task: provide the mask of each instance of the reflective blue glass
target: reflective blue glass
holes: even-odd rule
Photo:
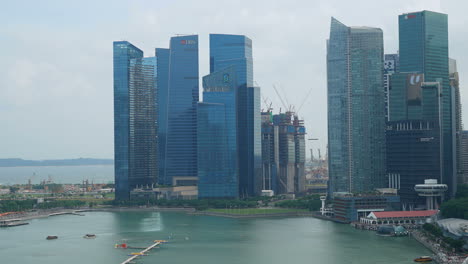
[[[159,167],[158,184],[169,184],[171,180],[166,180],[165,165],[166,142],[168,113],[167,111],[168,93],[169,64],[169,49],[157,48],[155,54],[156,54],[157,66],[156,70],[157,72],[156,76],[158,96],[157,104],[158,108],[157,114],[158,134],[158,163]]]
[[[132,44],[126,41],[118,41],[113,43],[113,68],[114,90],[114,137],[115,173],[115,179],[116,199],[127,199],[130,191],[129,182],[129,110],[130,106],[129,89],[129,74],[130,60],[136,58],[143,58],[143,52]]]
[[[355,193],[371,191],[384,186],[385,166],[385,107],[383,85],[383,34],[381,29],[366,27],[348,27],[337,20],[332,18],[327,50],[328,100],[329,181],[329,192],[348,192]]]
[[[259,194],[261,186],[261,170],[260,105],[260,89],[252,87],[253,83],[252,48],[252,43],[250,39],[244,36],[236,35],[210,34],[210,74],[204,78],[204,103],[200,105],[201,113],[199,113],[199,130],[199,139],[205,141],[199,142],[199,146],[208,151],[210,144],[214,153],[218,149],[207,139],[212,131],[206,131],[201,127],[207,122],[221,122],[217,120],[205,120],[209,117],[216,118],[214,114],[208,116],[207,111],[216,111],[221,106],[203,105],[205,103],[223,104],[225,113],[224,118],[225,134],[219,133],[220,137],[225,138],[226,142],[227,154],[223,156],[228,167],[224,170],[217,167],[209,168],[209,164],[216,161],[206,160],[209,156],[199,149],[199,166],[204,166],[199,169],[200,178],[199,197],[218,195],[224,195],[234,182],[238,189],[235,196],[246,196]],[[225,179],[226,186],[220,187],[216,192],[216,185],[208,185],[210,180],[222,186],[221,179]],[[235,181],[233,177],[238,177]],[[216,168],[220,171],[215,172]]]
[[[215,72],[203,78],[203,84],[204,92],[203,94],[204,102],[198,104],[198,174],[199,180],[198,184],[199,198],[238,198],[237,138],[236,131],[237,120],[236,107],[236,90],[237,86],[236,72],[233,65],[223,70]]]
[[[454,195],[456,190],[456,179],[455,136],[455,122],[454,95],[449,84],[448,31],[448,18],[446,14],[439,13],[428,11],[422,11],[413,13],[403,14],[399,16],[399,38],[400,68],[401,72],[414,72],[423,73],[426,82],[435,82],[439,80],[442,86],[442,98],[443,158],[443,168],[442,183],[448,184],[450,195]]]
[[[156,89],[156,81],[155,77],[156,73],[156,57],[130,59],[129,101],[129,185],[130,189],[143,186],[148,187],[153,186],[157,181],[157,135],[156,110],[157,106],[156,101],[157,94]]]
[[[196,109],[199,98],[199,82],[198,51],[198,35],[189,35],[183,36],[172,37],[170,42],[168,82],[167,105],[166,110],[167,122],[167,129],[165,145],[164,175],[164,184],[168,185],[172,184],[173,177],[180,176],[197,177],[197,134]]]

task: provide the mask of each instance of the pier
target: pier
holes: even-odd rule
[[[161,244],[166,241],[160,240],[156,240],[154,244],[153,244],[141,251],[136,255],[132,256],[120,264],[126,264],[133,263],[131,262],[141,256],[144,256],[146,252],[147,252]]]

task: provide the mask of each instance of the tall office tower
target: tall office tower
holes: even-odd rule
[[[426,179],[437,179],[439,182],[443,165],[441,158],[442,147],[441,142],[442,131],[440,126],[442,119],[441,87],[438,82],[424,82],[424,75],[420,73],[396,73],[391,76],[391,88],[389,110],[390,116],[386,131],[387,153],[387,172],[389,187],[397,189],[400,196],[402,205],[404,210],[411,210],[425,205],[425,199],[417,194],[414,188],[416,184],[423,184]]]
[[[262,190],[272,190],[276,195],[278,192],[277,187],[279,164],[279,126],[274,126],[273,119],[273,114],[270,108],[265,112],[261,112],[261,121],[262,123],[261,128],[262,136],[261,134],[262,152]]]
[[[156,70],[156,78],[158,95],[157,106],[158,141],[158,183],[163,185],[167,184],[171,184],[171,180],[166,178],[165,167],[166,169],[166,159],[165,161],[166,153],[166,140],[168,119],[168,111],[167,113],[168,105],[168,94],[169,63],[170,50],[162,48],[155,48],[155,56],[157,65]]]
[[[462,184],[468,184],[468,132],[467,130],[463,130],[464,131],[461,131],[460,141],[461,169],[461,176],[459,179],[459,183]]]
[[[389,94],[391,89],[390,84],[390,78],[392,74],[399,72],[399,54],[385,54],[384,59],[385,57],[384,64],[384,75],[383,80],[384,84],[385,106],[385,115],[387,122],[389,119]]]
[[[385,165],[385,107],[383,85],[383,34],[381,29],[366,27],[348,27],[332,17],[327,50],[328,96],[328,141],[329,177],[329,191],[331,195],[335,192],[346,192],[355,193],[371,191],[384,185]]]
[[[383,34],[381,29],[366,27],[348,27],[332,17],[331,22],[330,38],[327,42],[328,103],[328,125],[329,191],[331,196],[335,192],[346,192],[355,193],[371,191],[384,185],[385,169],[385,113],[383,83]]]
[[[237,82],[235,66],[228,66],[228,67],[203,77],[203,102],[198,103],[198,188],[199,198],[237,198],[239,194],[238,156],[237,135],[237,114],[236,95],[238,86]]]
[[[273,190],[276,194],[293,193],[298,193],[305,190],[305,128],[302,120],[299,120],[298,116],[291,112],[281,113],[277,115],[272,115],[270,111],[262,113],[262,157],[263,169],[262,186],[264,190]]]
[[[154,58],[143,58],[143,52],[139,49],[126,41],[118,41],[113,43],[114,87],[114,134],[116,199],[122,200],[128,199],[131,189],[144,185],[153,185],[157,179],[157,161],[156,157],[157,145],[156,101],[155,62]]]
[[[464,172],[463,167],[463,159],[461,141],[462,134],[463,128],[461,108],[461,103],[459,83],[459,73],[458,75],[456,60],[449,58],[449,78],[450,86],[454,95],[455,134],[456,139],[455,143],[456,147],[456,151],[457,169],[456,167],[457,175],[457,179],[458,183],[463,183],[463,176]]]
[[[454,95],[450,86],[449,80],[448,35],[448,28],[447,15],[429,11],[422,11],[413,13],[403,14],[399,16],[399,38],[400,72],[415,72],[424,74],[425,82],[440,82],[442,89],[442,125],[443,135],[442,139],[443,151],[442,155],[443,167],[442,183],[447,184],[449,188],[448,195],[453,196],[456,191],[456,151]]]
[[[179,179],[195,179],[197,175],[197,116],[196,109],[199,96],[199,77],[198,54],[198,35],[182,36],[172,37],[170,41],[170,47],[169,51],[162,49],[156,49],[156,58],[161,61],[162,66],[159,73],[158,69],[157,83],[161,84],[159,105],[161,109],[160,116],[164,116],[159,123],[161,130],[159,134],[162,138],[159,155],[162,174],[159,183],[166,185],[172,185]],[[167,70],[167,86],[165,86],[166,80],[164,75]]]
[[[234,67],[237,88],[236,89],[237,146],[238,156],[239,190],[239,196],[243,197],[260,194],[261,188],[262,165],[261,164],[261,140],[260,135],[261,131],[260,112],[260,89],[253,86],[252,41],[245,36],[239,35],[210,34],[210,74],[221,71],[231,66]]]

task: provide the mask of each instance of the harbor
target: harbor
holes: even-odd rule
[[[29,225],[0,229],[0,236],[10,238],[6,240],[0,240],[0,251],[2,262],[29,264],[41,263],[58,264],[62,263],[77,264],[84,262],[83,256],[95,263],[119,264],[134,256],[127,256],[132,253],[139,253],[155,243],[154,239],[166,239],[171,242],[152,249],[133,261],[139,263],[175,263],[187,263],[197,259],[200,263],[213,264],[222,259],[224,264],[238,264],[244,260],[248,263],[265,263],[278,264],[287,263],[290,256],[294,255],[297,262],[310,262],[312,257],[316,263],[345,264],[347,259],[358,259],[360,264],[384,263],[389,264],[407,264],[419,256],[431,255],[431,252],[415,240],[407,237],[399,237],[393,238],[376,236],[374,232],[364,232],[345,225],[309,217],[277,218],[229,218],[200,215],[190,215],[180,212],[151,212],[147,211],[97,212],[89,212],[83,217],[72,215],[61,215],[53,217],[32,219]],[[128,248],[124,250],[116,249],[115,244],[127,243]],[[361,254],[364,247],[369,253],[368,258],[362,258]],[[82,238],[86,234],[95,234],[97,238],[91,239]],[[56,235],[59,239],[51,240],[44,239],[49,235]],[[277,243],[279,238],[289,243]]]

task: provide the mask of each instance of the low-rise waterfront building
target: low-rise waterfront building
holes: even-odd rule
[[[198,198],[198,186],[174,186],[172,187],[145,188],[141,188],[133,189],[130,193],[130,199],[143,199],[147,200],[154,199],[176,199],[189,200]]]
[[[360,217],[360,222],[365,224],[372,225],[387,225],[392,224],[397,225],[401,225],[405,224],[410,225],[421,225],[428,222],[432,221],[436,216],[438,212],[437,210],[425,210],[421,211],[396,211],[372,212],[365,217]]]
[[[351,222],[358,221],[360,217],[366,217],[369,213],[382,211],[399,209],[400,205],[400,196],[393,194],[360,194],[354,195],[347,193],[336,193],[333,201],[334,205],[334,218],[339,221],[346,222]]]

